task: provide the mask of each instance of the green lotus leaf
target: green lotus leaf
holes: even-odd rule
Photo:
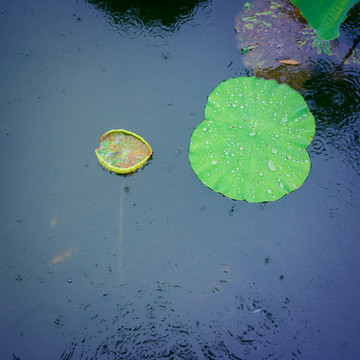
[[[339,30],[340,24],[344,21],[351,6],[356,4],[359,0],[290,0],[296,6],[297,6],[302,14],[306,19],[311,27],[315,29],[319,37],[328,40],[335,39],[340,35]]]
[[[198,125],[191,137],[189,157],[192,168],[200,180],[211,189],[233,199],[251,202],[264,202],[277,200],[301,186],[307,177],[310,170],[310,159],[306,149],[314,137],[315,129],[315,120],[302,96],[285,84],[279,85],[273,80],[258,79],[254,77],[240,77],[230,79],[219,84],[211,93],[205,108],[205,120]]]

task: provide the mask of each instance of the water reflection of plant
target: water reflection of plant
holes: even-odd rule
[[[103,11],[110,16],[114,25],[119,25],[126,33],[134,33],[134,28],[145,27],[151,30],[158,27],[168,32],[172,32],[176,30],[182,22],[185,22],[191,19],[198,6],[210,2],[207,0],[187,0],[169,1],[159,0],[155,1],[139,0],[124,0],[120,1],[112,0],[86,0],[91,4],[95,5],[96,8]]]
[[[310,147],[310,152],[329,157],[336,153],[342,157],[346,163],[353,167],[360,173],[360,119],[359,115],[360,111],[360,74],[357,66],[348,66],[340,68],[328,61],[320,61],[317,65],[315,74],[307,81],[305,85],[307,89],[305,99],[314,115],[317,120],[317,128],[316,137]]]

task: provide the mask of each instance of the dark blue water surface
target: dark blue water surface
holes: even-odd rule
[[[231,0],[154,2],[58,0],[0,0],[0,132],[1,207],[0,228],[0,359],[42,360],[113,359],[360,359],[360,100],[360,69],[355,66],[337,66],[326,60],[319,61],[314,74],[307,82],[304,96],[316,119],[317,132],[309,149],[312,166],[309,176],[301,188],[274,203],[256,204],[232,200],[210,190],[197,179],[189,164],[188,150],[191,133],[202,120],[207,97],[220,82],[231,77],[252,75],[244,66],[235,40],[234,19],[245,1]],[[114,128],[123,128],[143,136],[154,150],[153,158],[138,172],[126,177],[113,174],[101,167],[94,152],[103,133]],[[359,34],[352,28],[353,40]]]

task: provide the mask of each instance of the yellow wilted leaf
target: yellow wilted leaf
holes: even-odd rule
[[[285,59],[283,60],[279,60],[279,62],[284,64],[291,65],[298,65],[299,63],[298,61],[289,59]]]

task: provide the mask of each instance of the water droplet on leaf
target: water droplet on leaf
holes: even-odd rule
[[[276,170],[276,168],[272,160],[270,159],[267,163],[267,165],[269,169],[269,170],[274,171]]]

